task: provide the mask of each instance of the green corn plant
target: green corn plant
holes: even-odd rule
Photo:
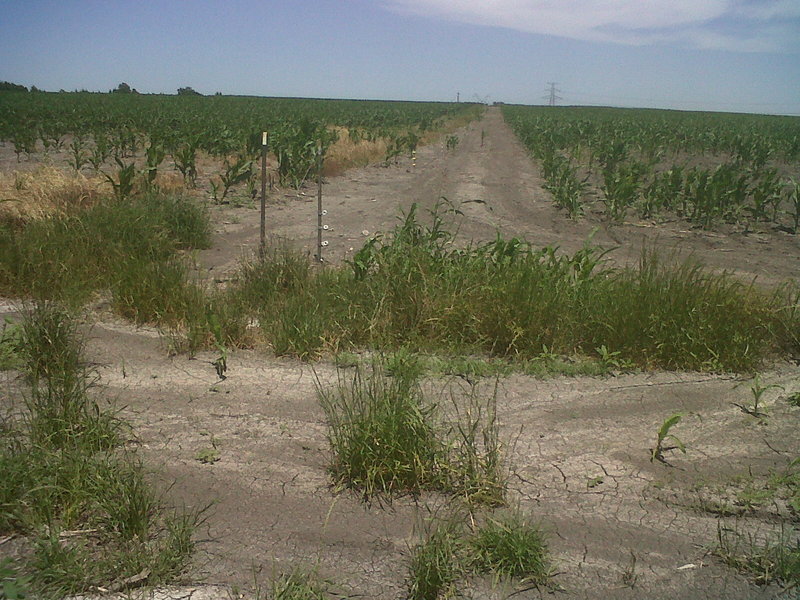
[[[198,142],[195,138],[180,146],[173,154],[173,158],[175,167],[182,175],[185,184],[194,187],[196,183],[197,174],[196,163],[196,158],[198,147]]]
[[[615,169],[605,168],[603,172],[603,181],[602,190],[604,194],[603,199],[608,215],[613,221],[620,222],[625,218],[627,211],[638,200],[642,174],[642,165],[634,163],[620,164]]]
[[[584,195],[588,187],[588,179],[580,180],[577,175],[577,169],[573,167],[570,161],[559,154],[549,154],[543,163],[547,181],[544,187],[550,191],[557,206],[566,210],[569,217],[574,219],[580,217],[583,213],[583,207],[582,203]]]
[[[665,420],[660,427],[657,433],[657,443],[651,450],[650,462],[657,460],[665,464],[668,464],[664,456],[664,452],[670,451],[676,449],[680,450],[682,453],[686,453],[686,448],[684,443],[676,436],[669,431],[681,421],[684,415],[683,413],[676,413]],[[673,441],[675,446],[665,446],[664,443],[669,440]]]
[[[793,179],[790,179],[787,185],[787,200],[791,211],[786,213],[792,219],[791,232],[796,235],[800,229],[800,182]]]
[[[155,181],[157,174],[158,167],[164,159],[166,154],[162,144],[152,139],[146,151],[146,177],[148,184],[152,185]]]
[[[28,157],[36,151],[36,137],[35,133],[25,129],[15,131],[12,136],[11,139],[17,159],[17,163],[21,161],[21,156],[23,153]]]
[[[767,416],[767,411],[763,408],[762,401],[763,397],[766,392],[772,389],[778,389],[783,390],[784,388],[777,384],[761,385],[760,376],[756,375],[750,388],[753,398],[752,405],[732,403],[744,413],[757,418],[762,419]]]
[[[133,191],[135,179],[137,173],[135,163],[124,163],[120,157],[115,157],[115,161],[118,166],[116,177],[102,171],[103,175],[112,186],[116,199],[123,199],[129,197]]]
[[[253,161],[244,156],[238,155],[232,163],[226,158],[223,165],[223,169],[219,176],[222,187],[222,193],[220,201],[224,201],[229,191],[232,186],[246,181],[252,177],[252,171]]]
[[[782,200],[781,196],[782,186],[778,173],[776,169],[770,169],[763,172],[755,184],[752,190],[752,207],[750,210],[754,219],[761,221],[765,221],[769,220],[768,209],[772,209],[773,220],[777,220],[777,214]]]
[[[89,164],[89,156],[87,150],[85,138],[79,135],[74,137],[69,146],[70,157],[69,164],[76,172],[80,171],[84,165]]]
[[[96,173],[100,172],[103,165],[107,160],[110,154],[109,144],[107,136],[103,133],[94,133],[94,146],[91,153],[87,159]]]

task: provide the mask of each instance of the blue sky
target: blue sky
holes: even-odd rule
[[[421,100],[483,100],[533,104],[543,102],[548,81],[556,81],[564,104],[591,104],[793,114],[800,114],[800,0],[226,0],[0,0],[0,79],[49,90],[70,89],[108,90],[123,81],[143,92],[174,93],[177,88],[188,85],[203,93]]]

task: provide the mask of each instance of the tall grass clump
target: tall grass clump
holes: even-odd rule
[[[330,469],[333,480],[339,486],[357,489],[367,498],[392,494],[417,493],[426,489],[440,489],[445,487],[444,471],[445,447],[437,435],[437,407],[426,400],[417,381],[402,374],[387,378],[379,364],[375,364],[371,373],[358,368],[351,380],[340,381],[334,389],[319,388],[319,397],[327,418],[329,429],[328,435],[333,457]]]
[[[585,320],[585,330],[591,346],[603,344],[638,364],[663,368],[745,372],[755,370],[767,356],[792,344],[791,330],[797,328],[798,320],[791,313],[796,300],[781,290],[770,293],[744,283],[729,275],[709,272],[692,260],[671,264],[662,262],[654,252],[644,251],[638,267],[611,272],[606,279],[598,279],[586,312],[596,313],[595,318]]]
[[[800,346],[800,296],[787,288],[771,291],[745,284],[730,275],[711,272],[691,260],[664,260],[646,248],[638,265],[620,268],[609,265],[605,250],[589,243],[571,255],[553,247],[536,248],[523,239],[498,237],[489,243],[462,246],[446,224],[448,214],[440,205],[428,215],[419,215],[414,205],[391,233],[370,239],[345,266],[312,270],[307,259],[283,246],[269,252],[265,258],[245,263],[227,294],[228,301],[259,320],[262,335],[276,353],[310,359],[322,353],[366,347],[390,352],[405,349],[429,354],[489,356],[526,363],[547,356],[581,356],[632,367],[744,372],[754,370],[767,358]]]
[[[187,567],[193,547],[191,536],[198,518],[198,513],[170,513],[146,480],[144,469],[137,456],[120,445],[125,426],[112,410],[97,403],[90,392],[95,376],[83,357],[83,345],[74,318],[60,306],[48,303],[35,306],[23,321],[20,352],[29,387],[21,410],[11,411],[0,420],[0,481],[0,533],[16,533],[27,538],[32,549],[22,554],[21,567],[37,597],[62,597],[100,587],[122,589],[127,585],[160,583],[176,576]]]
[[[0,291],[9,296],[58,301],[75,308],[82,306],[96,293],[110,291],[114,304],[121,313],[138,321],[156,321],[177,322],[184,318],[193,300],[193,292],[187,278],[187,266],[177,253],[180,249],[209,247],[210,243],[210,228],[206,211],[188,199],[149,193],[120,201],[108,199],[79,212],[55,215],[30,222],[18,228],[7,225],[0,227]]]
[[[319,398],[326,415],[329,429],[328,435],[332,456],[330,471],[336,486],[358,490],[367,500],[374,497],[385,498],[409,493],[415,495],[425,491],[438,491],[464,498],[467,503],[496,506],[504,504],[507,480],[496,414],[496,393],[484,398],[473,385],[469,391],[449,389],[454,410],[447,411],[423,392],[419,379],[420,373],[411,362],[395,362],[390,373],[385,362],[376,360],[369,369],[359,366],[351,378],[340,377],[338,384],[332,388],[319,387]]]

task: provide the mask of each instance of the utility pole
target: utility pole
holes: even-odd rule
[[[460,92],[457,92],[457,97],[456,102],[459,103],[460,101]]]
[[[556,88],[557,82],[548,82],[549,90],[545,90],[549,93],[542,98],[548,100],[548,106],[556,106],[557,101],[564,99],[556,93],[562,91]]]

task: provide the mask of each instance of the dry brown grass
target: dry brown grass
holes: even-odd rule
[[[334,129],[338,134],[338,139],[327,151],[324,162],[323,174],[327,176],[336,176],[351,168],[362,167],[384,159],[387,151],[387,142],[384,138],[373,141],[362,140],[355,142],[351,139],[347,128],[338,127]]]
[[[159,171],[154,183],[159,189],[162,192],[169,195],[172,194],[184,193],[186,189],[182,176],[180,173],[173,171]]]
[[[58,214],[69,214],[82,210],[95,204],[103,197],[107,196],[110,191],[108,184],[100,178],[88,178],[80,174],[66,172],[51,166],[41,166],[29,172],[14,171],[10,173],[0,173],[0,222],[22,223]]]

